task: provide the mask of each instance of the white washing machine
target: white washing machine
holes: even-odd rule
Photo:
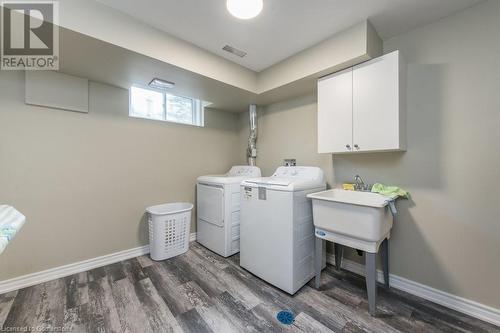
[[[226,257],[239,252],[240,234],[240,185],[243,180],[251,178],[260,177],[261,173],[259,168],[254,166],[233,166],[227,174],[223,175],[214,175],[202,176],[197,179],[197,242],[220,255]]]
[[[242,182],[241,199],[241,222],[240,265],[244,268],[262,279],[287,292],[293,294],[311,279],[314,275],[314,231],[311,200],[306,197],[307,194],[320,191],[326,188],[323,171],[318,167],[279,167],[272,177],[250,179]]]

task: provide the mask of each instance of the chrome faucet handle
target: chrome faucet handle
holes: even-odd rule
[[[365,184],[361,176],[357,175],[354,178],[355,182],[354,189],[360,191],[368,191],[368,189],[369,187],[371,192],[371,186]]]
[[[361,184],[364,185],[364,182],[360,175],[356,175],[354,178],[354,179],[357,184]]]

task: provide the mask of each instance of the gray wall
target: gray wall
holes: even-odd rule
[[[128,118],[128,91],[95,83],[90,84],[90,113],[85,114],[24,105],[24,73],[0,71],[0,203],[11,203],[27,216],[27,224],[0,257],[0,281],[26,274],[147,244],[144,211],[147,206],[166,202],[179,201],[195,202],[195,182],[198,175],[225,172],[232,165],[240,161],[238,138],[238,117],[234,114],[210,110],[206,111],[206,124],[204,128],[132,118]]]
[[[331,155],[317,153],[317,122],[316,115],[317,109],[315,96],[306,96],[281,103],[274,104],[264,108],[258,108],[258,138],[257,143],[258,153],[257,164],[264,176],[270,176],[278,166],[282,165],[285,158],[296,158],[298,163],[302,165],[308,164],[318,166],[324,170],[328,182],[332,184],[332,162]],[[240,141],[242,146],[246,147],[248,142],[249,126],[248,112],[240,115]],[[240,152],[241,158],[246,158],[244,147]]]
[[[400,213],[393,230],[390,253],[390,264],[392,273],[441,290],[495,307],[500,309],[500,289],[498,283],[500,276],[500,208],[498,190],[500,123],[500,45],[498,41],[500,29],[500,1],[489,1],[432,24],[404,34],[385,42],[385,51],[401,50],[408,64],[408,122],[408,151],[404,153],[385,153],[333,156],[316,154],[316,108],[315,95],[269,106],[261,112],[259,120],[260,129],[258,145],[259,155],[257,163],[266,175],[271,174],[284,158],[296,157],[301,165],[314,165],[322,167],[327,174],[329,183],[335,185],[351,180],[358,172],[368,181],[399,185],[411,191],[412,200],[398,203]],[[247,133],[246,115],[242,115],[240,142],[244,147]],[[349,259],[360,260],[352,250],[348,255]]]

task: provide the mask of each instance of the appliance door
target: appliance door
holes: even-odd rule
[[[266,281],[293,295],[293,272],[292,268],[293,250],[293,192],[277,191],[255,187],[246,186],[242,188],[241,199],[240,249],[240,266]],[[266,194],[260,193],[265,190]]]
[[[220,187],[209,185],[199,183],[197,187],[197,213],[199,219],[211,224],[222,227],[224,224],[224,189]]]

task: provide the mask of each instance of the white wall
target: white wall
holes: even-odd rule
[[[299,165],[312,165],[320,167],[324,170],[329,186],[333,182],[331,154],[317,154],[317,117],[316,96],[308,95],[284,102],[273,104],[264,108],[258,108],[258,136],[257,143],[258,153],[257,164],[261,169],[263,176],[271,176],[277,167],[281,166],[286,158],[296,158]],[[240,114],[240,143],[243,147],[247,146],[249,131],[248,125],[249,121],[247,112]],[[245,158],[246,150],[240,149],[241,158]]]
[[[238,119],[235,114],[211,110],[206,111],[206,126],[202,128],[128,117],[128,91],[96,83],[90,83],[90,112],[86,114],[24,105],[24,72],[0,71],[0,203],[12,204],[27,216],[27,223],[0,257],[0,281],[10,278],[148,244],[144,212],[147,206],[166,202],[179,201],[195,202],[195,182],[198,175],[225,172],[230,166],[239,162]]]

